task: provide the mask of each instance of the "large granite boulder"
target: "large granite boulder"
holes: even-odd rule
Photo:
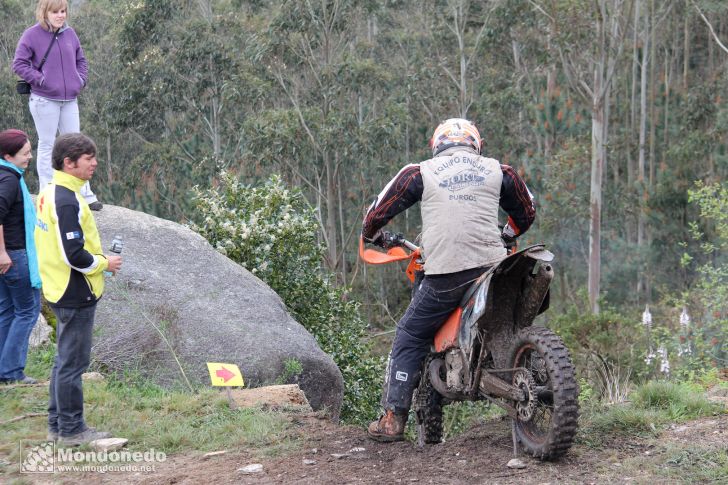
[[[106,291],[98,306],[96,317],[97,334],[92,354],[93,362],[97,368],[115,371],[126,370],[139,371],[160,385],[171,386],[184,382],[181,368],[192,383],[210,384],[206,362],[236,363],[244,375],[246,388],[274,383],[285,374],[284,365],[287,360],[294,359],[302,364],[303,372],[295,379],[314,410],[327,408],[335,420],[338,416],[343,396],[343,378],[333,360],[319,348],[314,338],[288,314],[279,296],[254,275],[216,251],[204,238],[182,225],[116,206],[104,205],[102,212],[94,212],[104,248],[108,248],[115,235],[123,236],[123,268],[115,277],[106,277]]]

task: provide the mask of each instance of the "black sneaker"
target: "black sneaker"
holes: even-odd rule
[[[96,201],[89,204],[89,208],[94,211],[99,211],[103,208],[103,204],[101,202],[97,201]]]

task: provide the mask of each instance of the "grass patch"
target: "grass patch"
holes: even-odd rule
[[[660,381],[649,382],[635,389],[630,396],[631,402],[608,406],[596,402],[582,403],[582,413],[577,441],[592,447],[598,447],[611,439],[621,437],[653,437],[658,435],[667,423],[680,422],[721,412],[721,406],[710,402],[700,390],[688,384]]]
[[[721,450],[707,450],[703,448],[672,448],[667,449],[665,465],[657,468],[656,473],[670,479],[678,480],[682,483],[728,483],[728,454],[725,449]]]
[[[55,356],[55,345],[46,345],[30,350],[26,363],[25,374],[39,380],[48,380],[51,372]]]
[[[292,428],[289,416],[256,408],[230,409],[226,395],[214,389],[201,389],[194,393],[177,390],[170,391],[140,380],[111,379],[107,381],[84,383],[85,418],[90,425],[111,432],[115,436],[130,439],[126,449],[133,451],[145,451],[151,448],[170,454],[188,452],[205,452],[226,449],[231,451],[242,450],[262,455],[276,455],[300,447],[300,438]],[[47,417],[33,417],[0,426],[0,479],[18,471],[19,440],[46,441]],[[28,387],[0,388],[0,422],[31,413],[43,413],[47,411],[48,387]],[[40,376],[49,374],[53,347],[30,351],[28,369],[34,369],[34,375]]]
[[[711,414],[717,411],[716,406],[707,399],[704,394],[697,392],[695,388],[688,384],[663,381],[653,381],[645,384],[636,389],[632,396],[633,407],[644,409],[657,409],[665,411],[668,415],[670,420],[681,421]]]
[[[648,457],[643,455],[630,458],[624,461],[624,473],[628,475],[649,476],[661,483],[699,484],[712,483],[728,483],[728,455],[724,449],[709,448],[698,446],[681,446],[674,443],[665,444],[655,440],[652,454]]]

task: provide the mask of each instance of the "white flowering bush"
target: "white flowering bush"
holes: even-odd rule
[[[345,385],[345,393],[341,416],[344,421],[362,424],[376,413],[383,369],[382,360],[370,356],[369,347],[364,342],[364,327],[357,304],[349,298],[346,290],[334,287],[330,282],[331,276],[323,272],[321,265],[323,250],[317,239],[318,226],[312,210],[307,206],[300,191],[288,188],[278,176],[273,176],[262,186],[253,187],[244,185],[227,173],[222,173],[219,188],[195,191],[196,222],[191,227],[205,237],[215,248],[259,277],[278,293],[292,314],[317,340],[322,350],[330,354],[343,374]]]

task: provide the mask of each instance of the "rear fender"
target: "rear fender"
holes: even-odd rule
[[[535,317],[548,308],[548,291],[553,275],[551,264],[555,256],[542,245],[536,245],[524,249],[505,258],[479,278],[471,295],[466,294],[467,299],[462,303],[464,310],[459,336],[460,346],[470,353],[480,326],[484,328],[486,341],[497,366],[507,367],[507,355],[514,335],[519,329],[531,325]]]

